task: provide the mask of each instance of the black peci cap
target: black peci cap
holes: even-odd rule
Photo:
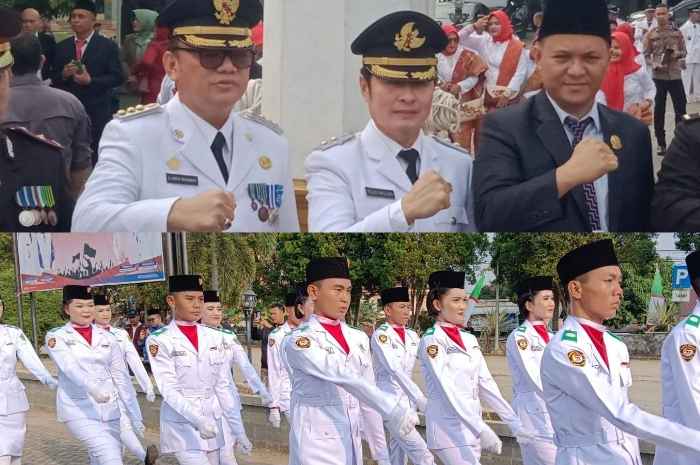
[[[307,266],[306,271],[306,278],[308,283],[334,278],[350,279],[349,269],[347,259],[343,257],[327,257],[321,258],[312,259]]]
[[[82,300],[93,300],[90,287],[86,286],[78,285],[68,285],[63,287],[63,302],[66,303],[70,301],[75,299]]]
[[[614,248],[612,240],[606,239],[587,244],[571,251],[559,260],[557,269],[562,286],[566,286],[571,281],[584,274],[596,269],[608,266],[620,266]]]
[[[381,301],[382,305],[385,305],[396,302],[410,302],[409,289],[405,287],[395,287],[382,290],[380,294],[381,296]]]
[[[586,35],[598,36],[610,42],[611,38],[608,9],[605,0],[546,0],[543,19],[539,37],[541,41],[549,36],[561,34]]]
[[[430,289],[442,288],[451,289],[464,289],[465,277],[465,272],[445,271],[433,272],[429,277],[428,283]]]
[[[200,275],[174,275],[169,277],[169,293],[198,291],[203,293],[203,281]]]

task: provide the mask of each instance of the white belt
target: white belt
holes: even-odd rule
[[[615,428],[611,430],[603,430],[588,434],[583,434],[579,435],[569,434],[563,436],[559,434],[555,433],[554,438],[555,445],[560,448],[573,447],[584,447],[602,444],[615,443],[622,444],[626,441],[625,433],[621,430]]]

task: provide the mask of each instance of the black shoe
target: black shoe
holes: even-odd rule
[[[665,146],[659,146],[658,148],[657,155],[661,157],[663,157],[666,155],[667,149]]]
[[[155,445],[151,445],[147,447],[146,456],[144,463],[146,465],[156,465],[156,462],[158,458],[159,454],[158,448]]]

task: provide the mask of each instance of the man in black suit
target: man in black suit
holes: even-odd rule
[[[94,25],[96,21],[96,9],[92,0],[77,0],[70,16],[70,23],[75,35],[57,44],[54,62],[53,86],[74,94],[83,104],[92,121],[92,132],[93,164],[97,163],[97,150],[103,129],[112,117],[112,106],[111,102],[113,89],[121,85],[123,80],[118,47],[114,42],[94,32]]]
[[[611,39],[605,0],[578,1],[550,0],[545,9],[540,42],[535,48],[534,55],[544,83],[544,91],[529,101],[502,111],[491,113],[485,118],[473,178],[476,224],[481,231],[548,231],[571,232],[604,231],[647,231],[650,227],[650,205],[654,189],[651,138],[648,128],[631,116],[611,110],[595,103],[595,96],[605,75],[608,64]]]
[[[42,49],[42,53],[45,59],[41,72],[42,80],[50,79],[52,75],[52,64],[54,60],[56,44],[55,39],[52,34],[43,31],[43,21],[39,11],[33,8],[27,8],[22,11],[21,15],[23,31],[34,34],[38,39]]]

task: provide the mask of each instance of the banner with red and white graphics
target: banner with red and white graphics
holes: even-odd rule
[[[65,234],[20,233],[16,235],[20,271],[21,293],[27,293],[60,289],[66,285],[102,286],[139,283],[165,280],[162,237],[159,233]]]

